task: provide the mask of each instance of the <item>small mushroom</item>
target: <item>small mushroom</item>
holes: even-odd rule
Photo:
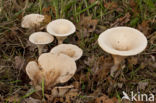
[[[37,86],[41,84],[43,79],[44,79],[45,83],[45,88],[48,88],[53,86],[58,83],[64,83],[68,81],[75,73],[77,68],[76,65],[75,60],[70,57],[66,55],[62,54],[42,53],[38,59],[38,63],[37,63],[33,61],[29,62],[26,67],[26,72],[29,77],[33,82],[34,85]]]
[[[100,35],[98,39],[98,43],[102,49],[108,53],[112,54],[112,56],[114,60],[114,65],[111,69],[111,76],[113,76],[115,71],[119,68],[120,63],[128,56],[131,56],[136,55],[140,53],[146,48],[147,44],[147,40],[143,33],[133,28],[127,27],[116,27],[109,29],[100,34]]]
[[[45,32],[36,32],[32,34],[31,34],[29,38],[29,41],[34,44],[37,45],[38,49],[39,56],[41,54],[45,44],[47,44],[51,43],[54,39],[55,38],[51,35]]]
[[[77,60],[81,57],[83,53],[82,49],[75,45],[71,44],[61,44],[59,45],[58,45],[51,49],[50,53],[59,54],[61,53],[69,56],[75,60],[76,61]]]
[[[72,34],[76,31],[75,25],[70,21],[65,19],[58,19],[56,20],[55,20],[51,22],[47,25],[47,31],[52,35],[56,36],[57,40],[58,40],[58,44],[62,44],[63,42],[66,38],[68,36]]]
[[[37,14],[31,14],[24,16],[21,24],[21,27],[29,29],[37,27],[41,26],[40,25],[43,21],[45,17],[43,15]]]

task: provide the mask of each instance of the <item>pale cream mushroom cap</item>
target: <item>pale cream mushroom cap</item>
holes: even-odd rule
[[[47,25],[47,31],[51,34],[58,37],[67,36],[71,35],[72,34],[76,31],[75,25],[70,21],[65,19],[57,19],[51,22]]]
[[[43,22],[43,21],[45,17],[43,15],[37,14],[31,14],[24,16],[21,24],[21,27],[26,28],[32,28],[36,26],[40,26],[41,22]]]
[[[56,54],[48,53],[45,53],[41,54],[38,60],[39,65],[40,65],[44,72],[53,70],[54,71],[59,72],[60,74],[60,75],[57,80],[57,83],[63,83],[68,81],[75,73],[77,68],[76,65],[75,60],[70,57],[66,55],[62,54],[58,54],[58,55]]]
[[[36,32],[32,34],[31,34],[29,38],[29,41],[33,43],[34,44],[47,44],[51,43],[54,39],[54,37],[48,33],[46,32]]]
[[[38,64],[34,61],[30,61],[27,65],[26,68],[26,72],[29,77],[31,80],[35,80],[35,75],[39,73],[40,72]]]
[[[78,46],[71,44],[61,44],[59,45],[58,45],[51,49],[50,53],[59,54],[61,53],[69,56],[75,60],[77,60],[81,57],[83,53],[82,48],[81,50]]]
[[[109,29],[100,34],[99,38],[98,39],[98,43],[103,50],[109,53],[114,55],[127,56],[135,55],[140,53],[146,48],[147,44],[147,40],[143,33],[142,33],[139,31],[133,28],[129,27],[116,27]]]

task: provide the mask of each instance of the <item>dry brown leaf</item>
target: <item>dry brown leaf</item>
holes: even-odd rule
[[[65,96],[67,92],[68,92],[73,88],[75,87],[72,85],[68,86],[64,86],[54,87],[51,92],[54,98],[55,97],[61,97]]]
[[[118,7],[118,6],[117,2],[113,1],[111,2],[104,2],[104,7],[110,10],[113,9],[119,8]]]
[[[97,0],[89,0],[89,3],[93,3]]]
[[[149,41],[150,41],[151,45],[152,43],[153,45],[156,40],[156,32],[155,32],[150,35],[152,35]]]
[[[138,58],[136,57],[132,57],[128,59],[129,64],[136,65],[138,62]]]
[[[138,83],[138,89],[141,90],[145,90],[145,89],[148,85],[150,83],[141,81]]]
[[[0,97],[0,101],[4,101],[4,98],[1,94]]]
[[[79,89],[80,87],[80,82],[76,81],[73,83],[73,84],[76,89]]]
[[[45,15],[49,14],[49,13],[51,9],[50,5],[49,7],[45,8],[42,9],[42,13]]]
[[[96,28],[98,21],[97,19],[92,19],[92,16],[86,16],[82,15],[81,17],[81,21],[79,22],[77,26],[79,31],[78,33],[77,31],[77,35],[79,39],[81,39],[81,35],[83,35],[83,37],[89,37],[90,36],[89,33],[94,32]]]
[[[142,23],[138,25],[138,29],[142,32],[144,33],[144,35],[148,36],[149,34],[150,29],[151,30],[149,26],[149,21],[143,21]]]
[[[110,69],[113,65],[113,63],[111,57],[107,57],[107,58],[103,56],[99,57],[99,59],[97,61],[97,66],[98,70],[94,70],[94,74],[95,72],[97,76],[96,77],[97,80],[105,79],[108,74],[109,74],[110,70]]]
[[[20,97],[16,94],[14,95],[13,95],[5,99],[6,100],[11,103],[15,102],[19,102],[20,101]]]
[[[25,61],[25,59],[23,57],[19,56],[15,56],[15,63],[14,61],[15,65],[15,68],[18,69],[22,69],[24,65]]]
[[[32,98],[33,97],[31,97],[24,99],[25,100],[21,103],[42,103],[40,100]]]
[[[47,23],[51,22],[51,20],[52,20],[50,15],[44,15],[45,18],[43,22],[45,23],[43,24],[49,24]]]
[[[111,100],[108,96],[104,95],[98,98],[96,98],[95,103],[118,103],[117,99],[113,98]]]
[[[111,23],[111,27],[115,26],[119,26],[120,25],[121,26],[129,22],[130,20],[130,13],[129,12],[125,14],[126,15],[117,19],[116,20],[112,25]]]
[[[128,64],[130,65],[130,69],[133,69],[133,65],[136,65],[138,62],[138,58],[136,57],[131,57],[129,58],[128,59]]]
[[[2,44],[8,41],[4,38],[0,38],[0,44]]]
[[[65,103],[73,103],[74,102],[76,98],[79,94],[77,89],[72,89],[66,94],[65,98],[66,96]]]
[[[76,99],[76,98],[79,94],[77,89],[71,89],[64,97],[58,98],[54,98],[54,100],[49,103],[74,103]]]
[[[136,2],[134,0],[130,0],[129,3],[130,6],[134,8],[135,6],[136,8]]]

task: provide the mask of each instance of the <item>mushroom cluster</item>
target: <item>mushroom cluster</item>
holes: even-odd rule
[[[83,53],[82,48],[81,50],[78,46],[71,44],[63,44],[64,39],[68,36],[72,34],[76,31],[75,25],[70,21],[65,19],[58,19],[51,22],[47,25],[47,32],[40,31],[32,33],[29,37],[29,41],[38,47],[38,52],[39,56],[37,61],[29,61],[26,67],[26,72],[28,76],[37,90],[41,90],[41,85],[44,80],[44,85],[46,90],[47,89],[53,87],[53,93],[59,95],[65,94],[64,93],[64,91],[69,90],[67,89],[74,87],[68,86],[63,86],[55,87],[56,84],[64,83],[71,79],[75,73],[77,69],[76,62],[76,60],[80,59]],[[37,14],[30,14],[25,16],[24,15],[21,25],[23,28],[27,28],[30,29],[36,27],[40,27],[45,18],[43,15]],[[51,51],[47,53],[42,53],[44,46],[53,42],[54,38],[53,36],[54,36],[56,37],[58,41],[58,45],[51,49]],[[62,93],[56,93],[56,88],[62,89]]]
[[[38,48],[39,57],[37,61],[31,61],[27,64],[26,68],[26,72],[28,76],[31,80],[33,84],[36,88],[40,90],[42,81],[44,80],[45,88],[49,88],[54,87],[53,92],[56,97],[56,95],[62,96],[69,88],[73,88],[73,86],[69,86],[61,87],[63,86],[55,87],[55,85],[60,83],[64,83],[71,79],[72,77],[75,73],[77,69],[76,62],[82,56],[83,52],[83,50],[77,46],[72,44],[63,44],[63,42],[67,37],[68,36],[72,34],[76,31],[75,25],[70,21],[65,19],[58,19],[49,23],[46,28],[47,32],[40,31],[38,32],[32,33],[29,38],[29,41],[37,46]],[[111,76],[114,76],[114,72],[118,69],[121,63],[126,57],[136,55],[140,53],[146,48],[147,44],[147,40],[143,33],[133,28],[127,27],[116,27],[109,29],[100,34],[99,38],[98,39],[98,43],[103,50],[112,55],[114,62],[114,66],[112,66],[111,71]],[[39,14],[30,14],[26,16],[23,19],[21,26],[24,28],[28,28],[39,27],[42,22],[43,22],[44,18],[44,16]],[[57,38],[58,42],[59,45],[56,46],[51,49],[50,52],[46,53],[42,53],[42,51],[45,45],[51,43],[54,39],[53,35]],[[63,92],[57,92],[57,89],[59,89]]]
[[[48,88],[53,86],[58,83],[64,83],[68,81],[75,73],[77,68],[76,65],[75,60],[70,57],[66,55],[62,54],[61,54],[44,53],[40,55],[37,62],[35,61],[31,61],[27,64],[26,69],[26,73],[27,73],[29,77],[32,81],[35,87],[40,87],[40,88],[37,89],[41,89],[41,87],[40,86],[43,79],[45,82],[45,88]]]

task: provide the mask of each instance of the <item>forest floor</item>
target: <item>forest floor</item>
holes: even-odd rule
[[[0,0],[0,103],[40,103],[41,101],[45,103],[120,103],[123,95],[123,91],[130,95],[132,91],[136,93],[140,92],[140,94],[153,94],[156,96],[156,26],[156,0]],[[68,82],[63,85],[74,85],[76,91],[70,91],[63,97],[55,98],[47,91],[44,92],[44,98],[38,94],[39,95],[35,94],[35,91],[31,90],[30,80],[26,74],[25,69],[27,63],[31,60],[37,60],[38,54],[37,47],[29,42],[29,35],[38,30],[29,29],[25,29],[21,27],[22,17],[26,15],[33,13],[37,13],[45,15],[45,24],[47,24],[52,20],[59,18],[63,18],[71,20],[76,26],[76,33],[68,37],[64,42],[74,44],[79,46],[83,51],[83,56],[77,62],[77,71],[73,78]],[[110,54],[103,51],[99,46],[97,42],[98,37],[101,33],[107,29],[116,26],[127,26],[135,28],[139,30],[144,33],[148,40],[148,45],[145,51],[138,55],[129,57],[125,59],[125,63],[121,65],[122,71],[116,74],[114,78],[110,76],[110,69],[113,64],[113,60]],[[47,52],[52,48],[58,44],[56,38],[55,41],[45,47],[44,51]],[[149,103],[144,101],[135,103]],[[121,102],[130,103],[127,101],[123,101]],[[41,30],[46,32],[46,29]]]

